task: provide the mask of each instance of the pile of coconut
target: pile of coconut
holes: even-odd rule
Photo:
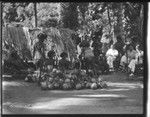
[[[90,89],[94,89],[92,90],[107,88],[107,85],[106,80],[105,82],[101,76],[94,77],[88,76],[84,70],[74,70],[70,71],[62,72],[59,70],[55,69],[50,73],[42,73],[41,78],[42,78],[41,82],[41,86],[40,84],[42,90],[73,90]],[[25,79],[25,81],[30,82],[37,82],[39,79],[37,71],[36,73],[29,73]]]

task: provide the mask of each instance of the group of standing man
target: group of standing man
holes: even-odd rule
[[[113,64],[117,64],[123,68],[125,68],[125,66],[128,66],[130,73],[131,76],[134,75],[136,65],[138,64],[142,64],[143,62],[143,54],[144,54],[141,48],[141,45],[137,44],[134,48],[131,44],[125,44],[121,43],[121,38],[117,37],[117,43],[115,44],[111,44],[109,48],[106,52],[106,53],[99,52],[99,50],[95,48],[99,48],[96,46],[94,46],[93,49],[90,47],[90,43],[85,47],[80,47],[82,48],[81,51],[82,51],[80,55],[78,55],[75,59],[77,62],[77,68],[82,68],[83,58],[84,60],[84,61],[86,68],[87,73],[89,69],[95,69],[95,65],[94,67],[95,62],[95,58],[98,58],[99,61],[101,56],[106,59],[106,63],[101,64],[101,66],[108,65],[110,71],[114,71],[115,66],[117,66]],[[37,69],[42,69],[43,65],[45,62],[45,60],[47,60],[45,54],[45,49],[44,40],[46,40],[47,36],[45,33],[41,33],[37,36],[38,38],[38,42],[34,45],[34,49],[33,53],[35,64]],[[65,69],[69,68],[70,64],[69,60],[67,60],[67,56],[68,57],[67,53],[63,52],[60,56],[61,56],[62,60],[59,61],[59,68]],[[58,66],[55,64],[57,64],[54,59],[55,55],[56,54],[54,50],[50,50],[50,52],[48,52],[48,56],[49,60],[48,61],[54,61],[52,62],[46,62],[54,65],[52,66]],[[96,41],[95,39],[93,42],[93,46]],[[99,46],[102,48],[102,45]]]

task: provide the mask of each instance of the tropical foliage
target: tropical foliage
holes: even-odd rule
[[[136,43],[137,42],[142,42],[143,40],[143,33],[144,11],[144,4],[142,3],[120,2],[96,2],[92,3],[88,2],[83,3],[79,2],[80,3],[74,2],[62,2],[58,3],[36,3],[37,20],[38,27],[43,27],[47,28],[54,27],[60,30],[60,32],[64,32],[63,37],[65,37],[65,31],[67,31],[62,28],[70,29],[77,32],[80,32],[81,35],[83,35],[83,39],[90,39],[84,37],[92,37],[93,33],[98,35],[96,39],[100,42],[100,40],[103,35],[108,35],[109,39],[115,41],[116,37],[119,35],[124,42],[128,40],[129,39]],[[35,3],[10,3],[6,2],[8,3],[3,3],[3,25],[6,23],[13,23],[15,22],[22,23],[22,25],[32,28],[35,27],[35,12],[34,5]],[[53,30],[53,32],[56,31],[55,34],[59,37],[60,33],[57,33],[58,30]],[[96,33],[99,32],[101,33]],[[61,42],[56,42],[59,43]]]

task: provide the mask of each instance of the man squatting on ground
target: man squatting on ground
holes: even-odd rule
[[[129,69],[130,73],[131,71],[130,76],[133,76],[135,71],[135,68],[137,64],[143,64],[143,51],[139,48],[139,44],[137,44],[136,49],[135,51],[133,47],[133,46],[130,45],[128,51],[127,49],[127,53],[124,53],[126,54],[122,56],[120,64],[121,66],[125,67],[125,65],[127,65]]]

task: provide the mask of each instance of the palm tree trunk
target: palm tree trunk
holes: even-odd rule
[[[35,7],[37,7],[36,4],[37,3],[34,3],[34,7],[35,19],[35,27],[37,27],[37,8]]]
[[[112,26],[111,25],[110,12],[108,7],[107,6],[107,11],[108,17],[110,28],[111,29]],[[109,33],[112,31],[110,29]]]
[[[143,5],[141,6],[140,17],[140,32],[141,40],[139,41],[143,40]]]

